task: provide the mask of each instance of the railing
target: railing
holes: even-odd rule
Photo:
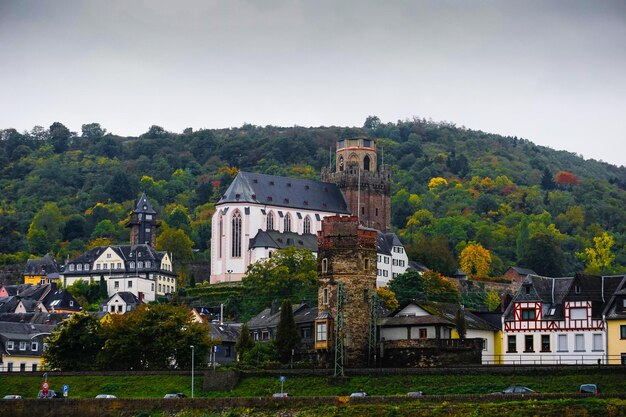
[[[536,355],[523,354],[490,355],[482,354],[482,364],[487,365],[626,365],[626,360],[620,355],[590,354],[572,354]]]

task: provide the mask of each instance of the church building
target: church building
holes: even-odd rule
[[[177,291],[176,274],[173,269],[171,253],[163,251],[156,251],[156,230],[159,225],[156,212],[143,192],[126,225],[130,230],[130,245],[121,245],[99,246],[93,248],[66,263],[61,274],[61,281],[65,287],[74,283],[79,280],[87,282],[98,282],[102,276],[106,282],[108,295],[111,296],[119,292],[130,292],[142,302],[154,301],[158,297]]]
[[[240,171],[218,203],[212,221],[211,254],[211,283],[239,281],[244,277],[250,264],[271,257],[273,251],[289,246],[311,250],[317,255],[317,233],[321,230],[322,220],[329,216],[356,216],[360,225],[377,232],[377,256],[376,281],[378,286],[384,286],[396,275],[405,272],[408,267],[408,259],[401,243],[391,229],[391,171],[389,167],[378,163],[375,139],[358,137],[337,140],[335,167],[322,169],[322,181],[298,179]]]

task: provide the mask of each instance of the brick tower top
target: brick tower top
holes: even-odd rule
[[[391,171],[388,165],[378,164],[376,140],[370,138],[358,137],[347,139],[341,139],[337,141],[335,164],[334,168],[324,168],[321,173],[322,181],[337,184],[343,193],[352,215],[357,216],[359,224],[385,232],[391,231],[391,202],[390,198],[391,188]]]

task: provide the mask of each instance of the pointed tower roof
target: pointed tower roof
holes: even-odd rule
[[[134,211],[136,213],[152,214],[156,214],[156,212],[152,206],[145,193],[146,192],[142,192],[142,194],[140,198]]]

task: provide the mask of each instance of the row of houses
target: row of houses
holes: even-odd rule
[[[382,366],[391,364],[392,358],[396,366],[399,359],[392,357],[390,348],[409,341],[423,350],[448,351],[468,346],[452,343],[460,338],[456,316],[460,310],[466,324],[465,339],[475,341],[480,351],[478,361],[472,356],[471,363],[494,364],[606,364],[613,365],[626,364],[626,276],[594,276],[578,275],[574,277],[556,278],[527,275],[518,290],[498,312],[475,312],[454,304],[418,301],[404,303],[394,311],[381,311],[377,323],[378,345],[380,350],[378,364]],[[41,286],[4,286],[0,290],[0,371],[33,371],[41,367],[40,358],[44,348],[44,340],[56,324],[69,315],[70,311],[51,307],[52,301],[65,298],[58,296],[54,285]],[[222,341],[214,360],[221,363],[237,360],[235,346],[241,330],[241,324],[213,322],[205,309],[191,309],[195,321],[206,323],[213,339]],[[307,303],[293,305],[294,317],[301,337],[300,358],[313,358],[315,343],[315,321],[318,316],[318,308]],[[252,338],[260,343],[274,340],[280,316],[280,309],[276,303],[249,320],[248,325]],[[108,314],[123,314],[136,308],[142,303],[133,293],[121,292],[113,295],[101,305],[100,316]],[[7,305],[20,306],[37,305],[41,307],[24,311],[7,309]],[[24,302],[35,298],[37,303]],[[63,307],[69,306],[67,299]]]
[[[384,314],[377,321],[379,347],[397,345],[400,341],[411,342],[425,351],[442,346],[440,342],[458,339],[456,315],[460,309],[467,328],[465,338],[478,340],[481,352],[478,363],[495,365],[500,364],[597,364],[626,365],[626,276],[594,276],[578,275],[574,277],[554,278],[528,275],[518,290],[498,312],[472,312],[460,305],[432,302],[414,301],[405,303],[395,310]],[[302,341],[301,351],[313,350],[315,342],[315,319],[318,315],[318,310],[307,303],[293,305],[295,319]],[[252,337],[257,341],[268,341],[274,338],[280,315],[280,310],[277,305],[266,309],[250,320],[248,324]],[[379,359],[384,358],[384,352],[380,352]]]

